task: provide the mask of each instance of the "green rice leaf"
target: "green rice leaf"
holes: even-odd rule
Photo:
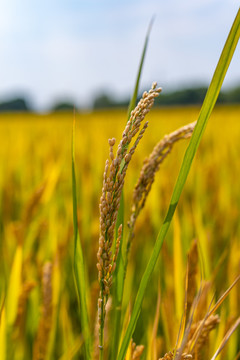
[[[180,171],[173,192],[169,207],[163,224],[157,237],[155,245],[151,256],[141,281],[132,312],[132,315],[129,324],[122,342],[117,360],[123,360],[125,356],[141,310],[141,306],[148,283],[156,263],[164,240],[168,230],[176,208],[181,194],[189,173],[193,159],[195,155],[207,123],[215,104],[228,68],[238,42],[240,34],[240,9],[239,9],[236,17],[229,34],[224,47],[208,90],[201,108],[197,123],[184,157]]]
[[[154,19],[154,17],[153,17],[150,22],[146,36],[143,49],[141,58],[137,75],[135,86],[131,100],[129,105],[128,110],[127,118],[129,119],[131,112],[135,107],[136,105],[138,92],[139,88],[139,84],[142,72],[143,65],[149,40],[149,38],[150,34]]]
[[[83,337],[84,337],[85,357],[87,360],[91,360],[91,341],[89,323],[88,316],[88,312],[86,298],[86,286],[85,267],[82,248],[79,233],[77,215],[77,189],[76,184],[75,161],[75,118],[73,123],[72,144],[72,189],[73,211],[74,240],[74,274],[76,287],[80,308],[80,314],[81,322]]]

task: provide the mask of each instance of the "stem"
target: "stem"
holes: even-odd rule
[[[101,302],[101,308],[100,319],[99,336],[99,360],[103,360],[103,353],[104,335],[104,304],[103,287],[103,278],[101,281],[101,286],[100,297],[102,301]]]
[[[111,359],[114,360],[116,359],[118,352],[120,337],[120,333],[119,329],[121,328],[121,323],[122,305],[122,301],[118,302],[119,301],[116,301],[115,308],[114,329],[113,327],[113,342],[111,351],[112,351],[111,355]]]

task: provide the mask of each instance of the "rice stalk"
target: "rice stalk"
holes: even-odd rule
[[[115,280],[114,294],[113,298],[114,302],[113,307],[113,317],[114,321],[113,330],[113,337],[111,355],[111,360],[115,360],[118,351],[120,335],[119,332],[119,327],[121,324],[121,315],[124,286],[123,277],[124,279],[124,264],[125,260],[122,251],[122,245],[123,241],[120,241],[119,254],[116,265]],[[139,87],[140,80],[148,44],[151,30],[154,18],[152,18],[149,25],[146,36],[139,66],[136,80],[134,89],[131,100],[129,104],[127,116],[127,120],[129,120],[131,113],[134,109],[137,103],[137,98]],[[117,238],[117,230],[122,223],[122,239],[124,234],[124,192],[122,188],[122,195],[121,195],[119,208],[116,225],[115,231],[116,233],[115,237]]]
[[[41,200],[44,194],[44,192],[46,188],[47,183],[45,183],[39,187],[34,191],[27,204],[24,210],[23,219],[23,221],[26,228],[31,222],[33,218]]]
[[[233,287],[237,284],[240,279],[240,275],[238,275],[236,279],[234,281],[229,287],[222,295],[218,300],[211,310],[209,311],[208,316],[208,317],[212,315],[219,307],[225,299],[229,294]]]
[[[171,352],[166,353],[163,357],[158,359],[159,360],[174,360],[174,352],[173,352],[169,351]],[[192,355],[190,354],[184,353],[180,356],[179,360],[189,360],[193,359]]]
[[[157,360],[157,334],[158,326],[160,315],[161,294],[160,289],[160,281],[158,284],[158,294],[156,308],[155,312],[155,316],[152,330],[151,335],[150,345],[148,351],[148,355],[147,359],[152,360]]]
[[[22,276],[23,253],[23,249],[21,245],[18,245],[18,246],[15,253],[10,275],[8,288],[7,292],[6,303],[6,310],[7,320],[8,326],[12,326],[14,323],[16,319],[18,308],[18,304],[19,296],[21,292]]]
[[[112,297],[109,297],[106,306],[106,310],[104,326],[104,335],[105,347],[108,351],[109,349],[109,343],[111,343],[112,338],[110,330],[110,326],[111,322],[110,323],[111,317],[112,301]],[[94,334],[93,356],[92,360],[97,360],[99,356],[99,327],[100,327],[98,319],[98,313],[96,319],[95,323]]]
[[[41,317],[36,338],[34,346],[33,355],[33,360],[43,360],[46,358],[48,347],[49,337],[51,329],[52,323],[52,265],[49,261],[43,265],[42,284],[42,304]]]
[[[197,360],[201,358],[201,354],[208,342],[209,336],[211,331],[214,330],[219,323],[220,319],[218,315],[214,315],[214,313],[223,302],[226,298],[226,297],[237,283],[240,277],[237,277],[231,285],[224,293],[211,309],[211,303],[204,318],[201,320],[194,322],[191,321],[189,327],[188,325],[189,330],[186,330],[186,334],[183,340],[182,345],[180,349],[180,355],[183,351],[192,355],[192,358]],[[235,323],[226,335],[222,341],[221,345],[225,342],[226,338],[228,339],[235,329],[239,324],[236,321]],[[198,301],[197,306],[201,305],[200,301]],[[176,357],[176,360],[180,360],[180,357]],[[206,291],[203,296],[206,297]]]
[[[190,326],[192,322],[194,312],[196,308],[200,302],[201,288],[199,291],[197,296],[195,295],[197,291],[197,287],[196,276],[198,268],[198,255],[197,242],[198,241],[194,240],[188,253],[187,266],[185,284],[184,307],[184,311],[181,320],[178,337],[175,348],[177,349],[181,341],[184,342],[184,333],[186,324],[187,324],[189,331],[187,330],[185,333],[185,340],[186,338],[186,333],[188,337],[188,335],[190,330]],[[192,309],[192,314],[190,313]]]
[[[128,253],[131,245],[131,241],[134,235],[134,227],[138,216],[145,204],[148,195],[151,189],[153,183],[155,179],[155,176],[160,167],[161,164],[167,156],[172,150],[174,144],[182,139],[186,139],[191,136],[197,122],[193,122],[178,129],[171,133],[167,135],[157,143],[152,152],[144,161],[137,183],[134,188],[132,204],[130,219],[128,223],[129,231],[127,244],[127,248],[126,252]]]
[[[220,321],[220,319],[218,315],[211,315],[211,316],[196,323],[192,324],[190,331],[189,337],[190,339],[188,344],[187,342],[186,350],[193,355],[193,359],[198,359],[200,353],[203,349],[205,344],[206,346],[209,338],[210,332],[216,328]],[[194,346],[192,346],[193,338],[194,340]],[[195,337],[197,333],[197,337],[195,339]]]
[[[83,344],[83,339],[82,335],[81,335],[77,337],[74,343],[67,351],[67,353],[64,353],[59,360],[71,360],[75,358],[80,349]]]
[[[18,303],[17,316],[16,314],[15,326],[18,330],[18,334],[15,334],[18,336],[23,334],[24,332],[25,315],[26,311],[27,301],[31,291],[36,285],[37,284],[33,281],[26,281],[22,286],[21,292],[19,296]]]
[[[59,255],[57,251],[56,250],[55,257],[52,263],[52,322],[51,329],[49,337],[48,352],[47,350],[46,360],[51,360],[53,356],[54,351],[54,347],[56,339],[57,330],[58,316],[58,312],[60,299],[61,277],[60,270]]]
[[[136,107],[132,112],[124,131],[115,156],[114,157],[113,148],[115,144],[115,139],[109,139],[110,153],[110,162],[107,158],[103,178],[102,195],[100,201],[100,228],[99,247],[97,255],[98,261],[97,265],[98,271],[98,278],[100,286],[100,292],[98,302],[99,326],[99,341],[100,359],[103,359],[103,334],[105,315],[105,308],[109,296],[119,248],[122,230],[122,223],[118,229],[118,237],[116,244],[115,252],[112,256],[112,248],[114,237],[114,233],[125,176],[130,161],[148,125],[148,121],[143,124],[145,117],[152,107],[154,103],[154,99],[160,94],[162,88],[158,88],[155,82],[149,92],[145,92]],[[134,141],[130,148],[129,147],[133,140]]]
[[[142,169],[141,169],[139,178],[134,188],[132,205],[130,219],[128,225],[129,230],[127,239],[125,259],[123,277],[121,280],[124,285],[124,279],[125,279],[128,262],[128,259],[131,246],[132,240],[134,236],[134,229],[137,218],[140,212],[143,208],[154,181],[156,172],[159,170],[161,164],[167,156],[171,151],[175,143],[182,139],[186,139],[190,137],[197,122],[193,122],[180,128],[169,134],[164,136],[164,138],[157,143],[149,157],[144,160]]]
[[[185,300],[184,309],[184,313],[183,318],[180,324],[178,338],[176,342],[176,345],[173,351],[174,356],[174,360],[180,360],[182,355],[182,354],[186,353],[186,346],[188,342],[190,331],[191,333],[191,328],[193,324],[193,320],[196,310],[200,303],[202,288],[200,287],[194,299],[188,319],[187,324],[186,323],[186,298]],[[187,299],[187,294],[186,297]],[[181,339],[181,344],[180,342]]]
[[[188,319],[190,312],[190,310],[194,301],[195,296],[197,288],[197,284],[196,277],[198,270],[198,251],[197,242],[198,241],[194,240],[188,254],[188,269],[187,276],[186,297],[187,301],[186,306],[187,306],[186,313],[186,318]]]
[[[220,353],[226,345],[229,339],[233,333],[237,328],[240,324],[240,316],[234,323],[225,335],[217,350],[211,359],[211,360],[215,360],[216,358]]]
[[[178,347],[178,341],[175,349],[167,353],[161,358],[158,360],[167,360],[171,359],[175,360],[188,359],[199,360],[204,358],[204,350],[207,350],[208,348],[209,337],[212,330],[214,330],[220,321],[219,315],[214,315],[213,313],[222,303],[226,296],[232,289],[236,284],[239,276],[228,289],[224,293],[216,303],[213,307],[213,311],[208,310],[204,318],[198,321],[193,321],[193,317],[199,304],[200,292],[198,294],[195,298],[192,305],[193,311],[189,318],[182,341],[181,347]],[[213,360],[217,357],[226,344],[230,337],[236,329],[240,324],[240,318],[238,318],[225,335],[220,344],[212,359]],[[209,307],[210,310],[211,303]]]

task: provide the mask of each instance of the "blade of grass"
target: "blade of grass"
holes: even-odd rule
[[[141,58],[138,71],[134,89],[133,93],[128,109],[127,119],[129,119],[131,112],[135,107],[136,106],[137,98],[139,87],[140,80],[142,72],[143,65],[149,40],[149,38],[150,34],[154,19],[154,17],[153,17],[150,22],[147,32],[145,40]]]
[[[5,308],[4,303],[0,310],[0,358],[3,360],[7,359],[6,358],[6,333],[7,335],[6,327],[6,323]]]
[[[229,339],[233,333],[237,328],[240,324],[240,316],[231,327],[226,334],[223,339],[217,350],[211,359],[211,360],[215,360],[227,343]]]
[[[18,246],[15,253],[10,275],[8,291],[7,290],[6,307],[6,314],[7,326],[11,326],[14,324],[17,314],[19,296],[20,294],[22,282],[22,277],[23,255],[23,250],[21,245],[18,245]]]
[[[208,314],[208,318],[209,317],[215,312],[216,312],[216,311],[225,299],[229,294],[232,289],[237,283],[240,279],[240,274],[234,281],[231,285],[218,300],[214,306]]]
[[[117,262],[115,284],[115,294],[114,298],[115,302],[114,307],[114,312],[113,316],[114,320],[113,336],[111,356],[112,360],[116,360],[116,355],[118,352],[120,334],[119,330],[121,321],[122,301],[124,288],[124,279],[126,271],[124,257],[123,258],[122,240],[120,244],[119,254]],[[131,112],[136,106],[140,80],[142,72],[143,65],[145,57],[150,34],[154,18],[152,18],[149,25],[146,36],[142,53],[138,71],[135,85],[132,97],[128,108],[127,119],[129,119]],[[124,193],[122,193],[116,226],[116,239],[119,226],[124,224]],[[123,225],[122,236],[123,241],[124,227]]]
[[[149,343],[151,344],[149,347],[147,356],[147,360],[157,360],[157,334],[159,321],[160,315],[161,295],[160,284],[160,280],[159,278],[158,285],[158,294],[156,308],[154,321],[152,330],[151,328],[150,330]]]
[[[209,309],[206,314],[203,320],[199,325],[195,331],[192,337],[191,336],[191,341],[189,345],[188,344],[188,348],[192,354],[194,351],[194,349],[201,334],[201,332],[206,322],[213,314],[219,307],[223,302],[225,299],[229,294],[232,289],[237,283],[240,279],[240,274],[231,285],[224,293],[216,303],[213,307],[211,311],[210,312],[211,305],[213,302],[214,298],[213,297],[209,306]]]
[[[89,321],[86,298],[86,286],[85,267],[78,227],[77,212],[77,189],[76,184],[75,161],[75,117],[74,115],[72,138],[72,189],[73,211],[73,216],[74,238],[74,274],[77,293],[80,304],[80,314],[82,330],[83,335],[84,339],[85,357],[87,360],[91,360],[91,339],[90,334]]]
[[[182,247],[181,234],[180,223],[177,212],[175,213],[173,224],[174,231],[173,240],[173,247],[174,269],[174,279],[175,303],[176,310],[177,320],[180,321],[182,316],[182,306],[184,298],[183,289],[183,280],[184,282],[183,275],[184,273],[182,259]]]
[[[119,354],[117,360],[123,360],[127,350],[127,348],[133,333],[141,310],[141,307],[146,288],[156,263],[164,240],[170,225],[173,216],[192,164],[193,159],[195,155],[207,123],[215,104],[221,88],[226,73],[239,39],[240,33],[240,9],[237,14],[227,39],[208,90],[201,109],[196,126],[185,154],[177,180],[173,192],[169,207],[163,224],[160,230],[151,256],[142,278],[136,298],[131,317],[127,330],[123,339]]]

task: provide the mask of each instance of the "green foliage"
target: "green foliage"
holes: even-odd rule
[[[224,91],[221,93],[220,94],[220,102],[226,104],[239,104],[240,102],[240,87],[236,87],[234,88],[227,90],[229,91]]]
[[[62,101],[64,102],[60,102],[54,105],[51,109],[51,111],[56,112],[68,112],[66,111],[73,112],[75,108],[76,110],[77,108],[73,102],[67,101]]]
[[[202,104],[203,101],[207,91],[207,87],[194,87],[196,88],[191,87],[193,88],[188,88],[175,91],[171,91],[166,93],[162,92],[164,93],[157,99],[156,104],[160,106],[163,105],[169,106],[174,105],[187,105],[198,104]]]
[[[31,110],[26,100],[22,98],[15,98],[17,99],[12,99],[8,101],[2,102],[0,104],[0,112],[27,112]]]

